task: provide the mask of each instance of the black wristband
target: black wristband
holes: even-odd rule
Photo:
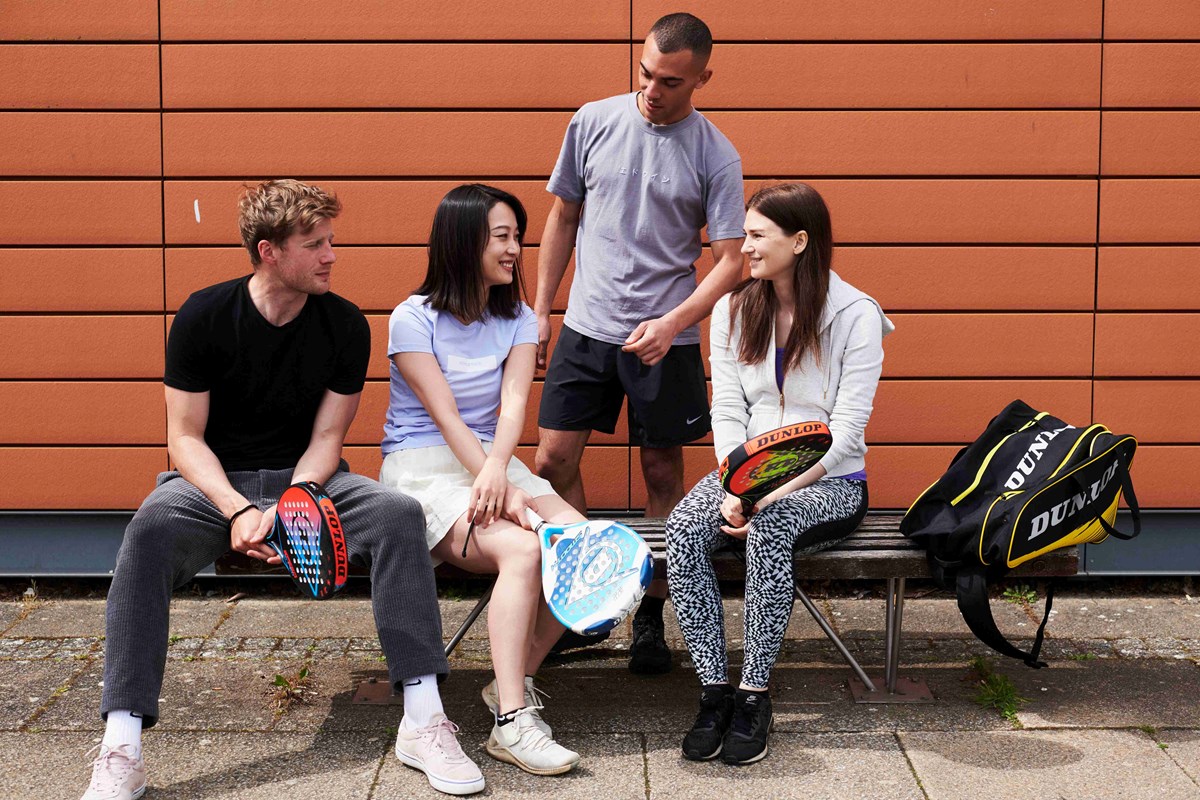
[[[258,506],[254,503],[250,503],[234,513],[228,520],[228,526],[231,531],[237,518],[244,513],[252,509],[260,510]]]

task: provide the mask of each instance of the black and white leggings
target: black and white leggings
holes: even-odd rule
[[[744,624],[745,655],[740,680],[749,687],[766,688],[785,634],[794,603],[793,556],[822,550],[849,536],[863,519],[868,502],[866,481],[825,478],[782,498],[751,517],[745,544],[746,574]],[[665,526],[670,594],[689,651],[701,684],[727,683],[728,663],[721,596],[710,557],[721,546],[739,542],[721,531],[720,505],[726,496],[715,471],[704,477],[674,509]]]

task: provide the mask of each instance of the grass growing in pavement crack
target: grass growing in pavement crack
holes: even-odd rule
[[[1007,602],[1017,605],[1032,605],[1037,599],[1036,591],[1027,585],[1023,584],[1019,584],[1004,589],[1001,596]]]
[[[969,663],[970,672],[969,678],[976,686],[976,693],[972,700],[982,707],[995,709],[1016,728],[1023,727],[1018,718],[1017,713],[1022,705],[1029,701],[1017,693],[1016,688],[1007,676],[995,672],[992,662],[988,659],[977,655]]]
[[[307,703],[310,696],[316,695],[316,689],[310,685],[310,672],[308,667],[304,667],[292,675],[276,674],[270,684],[268,692],[274,701],[277,715],[283,715],[294,703]]]

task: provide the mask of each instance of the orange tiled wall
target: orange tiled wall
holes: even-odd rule
[[[679,5],[658,0],[445,0],[318,2],[314,0],[14,0],[0,4],[0,404],[0,507],[18,509],[134,508],[166,461],[160,379],[170,316],[191,290],[248,269],[236,245],[235,199],[242,181],[287,175],[320,182],[344,197],[335,288],[368,311],[377,342],[364,404],[351,435],[350,460],[373,474],[387,390],[383,347],[386,313],[414,287],[422,272],[421,244],[439,195],[465,178],[493,181],[521,195],[533,214],[527,268],[532,277],[549,198],[542,189],[571,112],[583,102],[631,89],[641,37],[654,19]],[[765,179],[796,178],[813,181],[832,205],[841,273],[880,299],[897,323],[869,436],[873,503],[879,507],[904,507],[1007,400],[1018,396],[1073,421],[1100,420],[1142,438],[1135,474],[1145,506],[1200,506],[1200,334],[1200,4],[1178,0],[859,0],[697,0],[690,5],[717,33],[713,82],[695,99],[742,151],[749,191]],[[584,459],[591,501],[600,508],[640,507],[646,495],[623,423],[615,436],[596,436]],[[713,466],[708,444],[687,448],[689,482]],[[521,456],[530,456],[536,435],[532,409]]]

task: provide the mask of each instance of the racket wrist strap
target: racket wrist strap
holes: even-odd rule
[[[238,517],[252,509],[260,510],[256,503],[249,503],[229,517],[228,524],[230,531]]]

